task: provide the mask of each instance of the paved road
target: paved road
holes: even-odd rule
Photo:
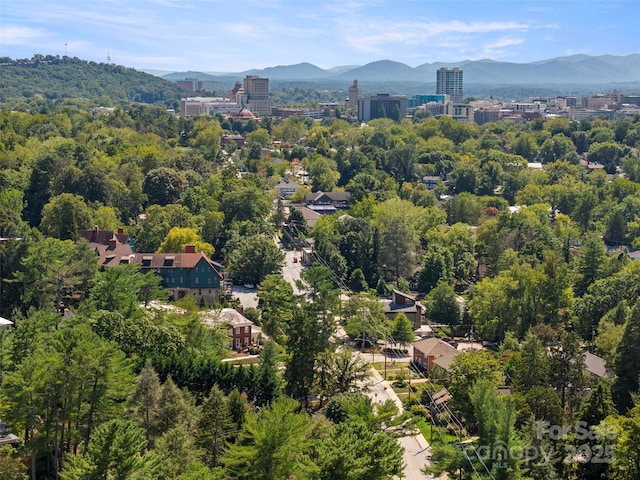
[[[301,252],[297,252],[290,250],[283,249],[279,241],[273,239],[285,255],[285,263],[282,270],[283,278],[293,286],[294,294],[299,295],[303,293],[297,287],[297,282],[304,267],[300,264]],[[258,304],[257,289],[253,288],[250,289],[243,286],[233,285],[232,290],[233,295],[239,299],[241,305],[247,308],[251,307],[256,308]],[[297,258],[297,261],[293,260]]]
[[[431,454],[429,446],[423,435],[420,433],[417,435],[398,438],[398,441],[404,449],[403,460],[405,465],[403,478],[407,480],[422,480],[434,477],[422,473],[422,468],[428,464],[428,458]],[[398,407],[400,413],[403,411],[403,406],[401,401],[392,389],[390,381],[385,381],[376,369],[372,369],[372,384],[369,385],[367,394],[373,402],[385,403],[388,399],[394,401]],[[371,357],[370,354],[361,354],[364,360],[370,361]]]
[[[427,464],[430,451],[428,444],[422,434],[399,438],[398,441],[404,449],[403,459],[405,466],[403,478],[407,480],[424,480],[432,477],[422,474],[421,469]],[[367,394],[375,402],[383,403],[389,399],[397,404],[400,412],[404,411],[402,403],[391,387],[391,382],[385,381],[376,370],[372,369],[372,375]],[[274,239],[285,255],[285,264],[282,271],[284,279],[292,285],[295,294],[299,295],[303,293],[298,289],[296,284],[303,269],[300,261],[302,254],[295,251],[284,249],[278,240]],[[362,358],[367,362],[376,361],[384,361],[384,355],[362,354]],[[340,328],[336,336],[341,337],[346,335]],[[408,356],[397,360],[407,360],[413,353],[409,352]]]
[[[297,281],[301,279],[300,275],[303,269],[300,260],[303,253],[290,250],[286,250],[282,250],[285,255],[285,263],[282,270],[283,278],[292,285],[295,296],[304,293],[297,288]]]
[[[253,288],[249,289],[242,286],[233,285],[232,290],[233,296],[239,300],[241,305],[245,308],[257,308],[258,302],[257,293],[257,289]]]

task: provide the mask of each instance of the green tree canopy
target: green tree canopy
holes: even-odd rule
[[[92,213],[81,196],[66,193],[50,198],[49,204],[44,205],[42,212],[42,220],[40,227],[43,234],[64,240],[76,240],[79,236],[79,230],[85,230],[91,228],[93,219]]]
[[[195,252],[201,252],[210,257],[213,255],[214,251],[213,245],[203,241],[195,228],[185,227],[173,227],[169,231],[157,250],[158,253],[184,253],[186,245],[195,245]]]
[[[264,235],[253,235],[239,239],[229,252],[227,256],[227,260],[229,268],[232,273],[234,278],[242,282],[256,285],[262,282],[266,276],[280,271],[284,263],[284,255],[280,250],[271,237]]]

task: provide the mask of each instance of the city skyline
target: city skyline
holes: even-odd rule
[[[638,52],[635,20],[640,12],[640,5],[630,0],[589,1],[571,0],[556,2],[531,0],[482,2],[476,1],[415,1],[365,0],[344,2],[296,1],[286,0],[235,2],[224,0],[142,0],[133,4],[120,0],[105,2],[93,0],[54,3],[42,0],[25,0],[3,4],[0,14],[0,56],[23,58],[37,54],[67,55],[98,62],[107,61],[143,70],[235,72],[308,62],[325,69],[347,65],[361,65],[385,59],[401,62],[414,67],[425,63],[488,59],[518,63],[525,63],[574,54],[601,55],[624,55]]]

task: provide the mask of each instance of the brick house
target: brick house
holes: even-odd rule
[[[391,300],[384,301],[384,312],[388,319],[393,319],[400,313],[404,313],[413,324],[413,329],[419,329],[421,326],[425,316],[425,309],[414,297],[398,290],[393,290]]]
[[[413,344],[413,363],[420,367],[424,368],[427,372],[431,372],[436,364],[435,362],[442,357],[452,357],[462,353],[448,343],[434,337],[418,341]],[[450,364],[449,358],[442,358],[441,363],[445,359],[447,366]]]
[[[229,333],[230,348],[237,351],[247,348],[249,345],[257,343],[256,332],[253,331],[254,324],[240,312],[231,308],[224,308],[219,311],[211,311],[202,313],[203,322],[210,327],[217,328],[224,326],[228,329]]]

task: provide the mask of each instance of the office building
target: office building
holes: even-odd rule
[[[272,103],[269,97],[269,78],[261,78],[256,75],[247,75],[244,80],[244,86],[242,96],[242,101],[246,107],[254,113],[260,115],[271,114]]]
[[[389,118],[398,121],[406,117],[407,111],[407,97],[387,94],[378,94],[376,95],[358,99],[358,120],[366,122],[378,118]]]
[[[185,80],[180,80],[176,81],[177,85],[185,89],[189,90],[193,92],[199,92],[203,91],[203,82],[196,79],[190,78],[186,78]]]
[[[473,112],[473,120],[475,124],[481,125],[486,123],[497,122],[500,118],[500,110],[496,108],[476,108]]]
[[[181,99],[181,114],[186,117],[194,115],[214,115],[217,113],[227,115],[236,113],[240,111],[241,105],[235,102],[231,102],[227,98],[215,97],[190,97]]]
[[[407,103],[407,108],[416,108],[423,105],[430,103],[435,103],[444,104],[451,100],[446,94],[432,95],[419,94],[408,98]]]
[[[347,108],[357,109],[358,104],[359,92],[358,85],[358,81],[354,79],[353,85],[349,87],[348,93],[348,97]]]
[[[451,68],[444,68],[444,67],[437,70],[436,88],[436,95],[449,95],[454,103],[461,103],[463,99],[463,71],[457,67]]]

